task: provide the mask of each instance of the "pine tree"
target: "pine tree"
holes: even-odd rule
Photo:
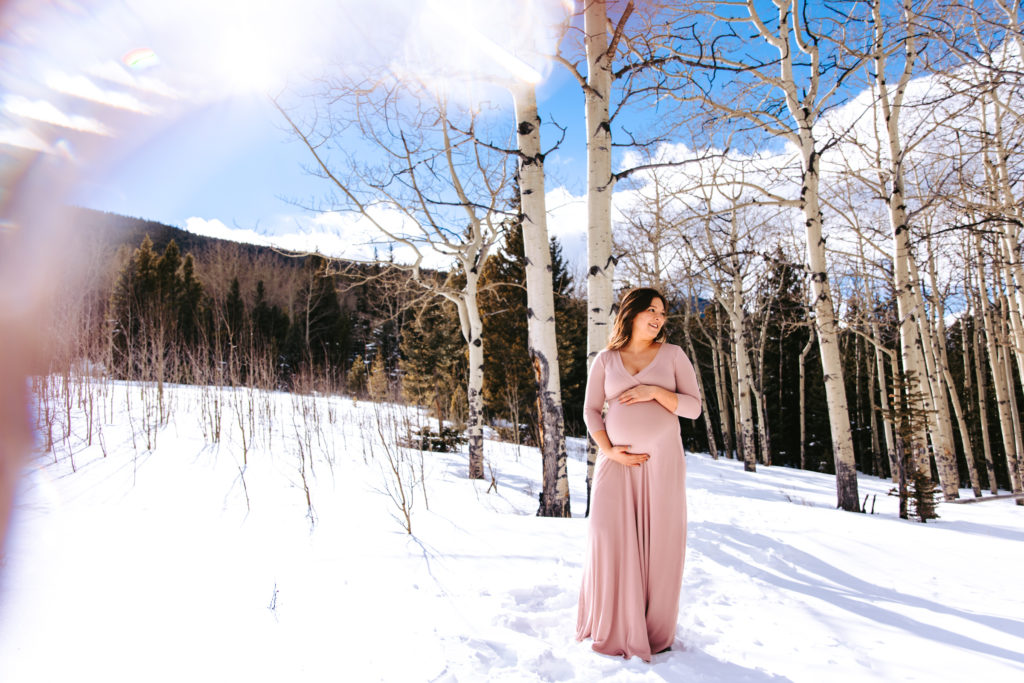
[[[202,306],[203,290],[201,283],[196,279],[194,271],[194,258],[190,252],[183,260],[181,288],[179,293],[178,312],[178,326],[182,341],[188,348],[194,348],[198,343],[201,336],[201,328],[203,316]]]
[[[917,386],[912,377],[905,374],[894,378],[894,393],[896,397],[889,417],[895,424],[894,432],[897,453],[899,457],[898,490],[900,501],[900,517],[914,516],[922,523],[938,518],[935,502],[937,487],[932,477],[919,472],[918,468],[912,466],[915,457],[922,457],[909,451],[910,447],[918,441],[912,436],[920,431],[928,421],[928,415],[918,407],[922,404],[913,393],[912,387]],[[906,509],[909,501],[910,509]]]
[[[390,394],[390,383],[385,366],[385,363],[381,353],[377,353],[374,358],[371,364],[368,386],[369,392],[372,400],[379,402],[387,399]]]
[[[348,393],[353,396],[357,397],[364,396],[366,389],[366,378],[367,376],[365,364],[361,355],[356,355],[346,375],[346,385]]]
[[[111,335],[114,369],[118,376],[126,378],[135,376],[136,366],[135,357],[140,333],[145,315],[144,310],[155,286],[154,264],[157,258],[152,247],[152,241],[147,234],[141,244],[133,253],[119,274],[112,293],[109,308],[111,313],[112,325]]]
[[[241,296],[238,277],[232,279],[225,305],[225,318],[224,322],[227,338],[232,345],[239,346],[242,342],[242,332],[244,327],[245,311],[244,303]]]
[[[173,355],[182,343],[194,343],[198,337],[197,319],[201,316],[202,287],[194,276],[194,262],[189,254],[183,261],[174,239],[169,242],[159,257],[154,250],[152,240],[147,235],[123,268],[116,281],[110,302],[114,371],[124,377],[139,377],[146,363],[156,363],[164,371],[164,361]]]
[[[451,303],[442,300],[430,302],[419,309],[403,331],[401,346],[402,359],[400,363],[403,394],[407,400],[415,404],[426,406],[438,420],[438,433],[443,432],[443,421],[448,418],[450,397],[463,392],[468,362],[466,346],[462,340],[457,313]]]
[[[511,423],[514,436],[518,436],[518,425],[525,423],[531,426],[530,433],[536,432],[536,382],[529,360],[525,279],[525,262],[521,226],[516,222],[506,222],[504,239],[500,247],[489,257],[482,270],[480,303],[486,352],[483,391],[486,414],[490,417],[498,417]]]
[[[767,327],[762,396],[766,402],[773,463],[788,466],[799,466],[800,441],[799,418],[799,387],[794,378],[798,376],[800,355],[807,339],[809,322],[804,304],[804,289],[802,267],[790,262],[778,247],[769,260],[767,276],[759,289],[760,309],[768,307],[765,323]],[[829,429],[826,412],[819,407],[825,406],[823,384],[820,378],[820,364],[807,362],[804,370],[811,376],[805,383],[806,388],[814,394],[807,402],[809,407],[806,423],[808,442],[825,444],[829,442]]]
[[[288,338],[288,355],[293,371],[304,363],[314,368],[327,368],[338,372],[342,370],[349,345],[350,333],[350,318],[341,308],[333,278],[327,271],[327,262],[321,257],[313,257],[310,261],[297,295],[298,304]]]
[[[164,309],[161,313],[169,313],[177,304],[182,282],[179,270],[182,264],[181,254],[176,242],[172,239],[167,244],[162,255],[157,260],[154,267],[156,282],[156,298],[160,303],[160,307]]]
[[[508,222],[502,246],[487,260],[480,282],[487,289],[480,297],[486,344],[484,397],[487,414],[515,424],[526,423],[532,439],[537,433],[536,379],[529,361],[526,290],[521,286],[525,279],[525,264],[521,228],[517,222]],[[582,412],[586,381],[586,303],[572,296],[573,280],[557,238],[551,237],[550,243],[561,388],[567,428],[570,433],[583,434]]]
[[[586,302],[573,296],[573,279],[562,253],[562,247],[556,237],[552,236],[550,242],[553,271],[553,285],[558,343],[561,393],[567,435],[586,436],[586,428],[582,419],[587,376],[586,353],[587,325]]]
[[[277,358],[284,346],[288,333],[289,321],[287,314],[277,305],[270,306],[266,299],[265,286],[263,280],[259,280],[256,287],[255,300],[251,316],[253,332],[253,344],[258,353]]]

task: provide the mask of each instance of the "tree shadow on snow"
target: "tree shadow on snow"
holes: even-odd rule
[[[691,524],[688,544],[714,561],[780,588],[813,597],[868,619],[921,636],[945,645],[959,647],[1018,663],[1024,663],[1024,654],[993,645],[947,629],[923,622],[877,603],[884,602],[956,617],[1019,637],[1024,637],[1024,621],[969,612],[941,603],[872,584],[829,564],[810,554],[782,543],[772,538],[724,524],[703,522]],[[752,564],[738,554],[766,558],[763,565]]]
[[[955,531],[999,538],[1011,541],[1024,542],[1024,531],[1009,528],[1004,526],[992,524],[980,524],[973,522],[954,520],[947,521],[940,518],[938,521],[933,523],[935,528],[952,530]]]
[[[671,652],[653,656],[650,671],[666,681],[700,681],[704,683],[792,683],[792,679],[780,674],[773,674],[762,670],[745,667],[734,663],[718,659],[697,647],[688,645],[683,651],[675,649],[680,645],[678,637]]]
[[[749,483],[742,479],[728,479],[716,470],[697,466],[687,468],[686,481],[688,490],[698,489],[714,494],[721,494],[727,491],[728,495],[775,502],[794,502],[787,499],[787,495],[794,496],[801,494],[808,496],[826,496],[828,492],[819,487],[786,481],[777,481],[761,479],[751,479]],[[811,501],[814,506],[824,507],[815,501]]]

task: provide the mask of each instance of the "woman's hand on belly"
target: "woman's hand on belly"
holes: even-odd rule
[[[628,405],[650,401],[654,401],[670,412],[674,412],[677,404],[678,398],[675,393],[656,385],[637,385],[637,386],[622,392],[617,399],[621,404]]]
[[[629,446],[614,446],[609,449],[601,449],[606,457],[625,466],[638,466],[649,460],[650,455],[645,453],[633,453],[629,452]]]
[[[626,405],[654,400],[656,391],[659,388],[652,385],[637,385],[637,386],[623,392],[618,396],[618,402]]]

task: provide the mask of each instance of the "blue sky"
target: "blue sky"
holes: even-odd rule
[[[309,204],[309,199],[322,196],[330,186],[303,170],[313,159],[303,144],[285,127],[285,121],[266,98],[254,95],[238,95],[186,112],[150,138],[111,163],[100,163],[101,175],[82,182],[73,201],[96,208],[183,225],[192,215],[219,219],[231,226],[254,228],[272,216],[300,210],[292,203]],[[575,195],[582,194],[585,180],[585,143],[582,123],[583,101],[578,87],[557,70],[542,88],[541,115],[569,127],[561,147],[547,159],[550,187],[565,186]],[[552,133],[545,145],[556,142]]]
[[[0,73],[0,150],[7,168],[29,168],[41,153],[74,177],[64,201],[220,235],[238,228],[237,238],[337,230],[289,201],[309,206],[331,189],[302,169],[312,158],[265,96],[287,84],[302,89],[310,77],[332,68],[356,69],[380,63],[418,68],[433,61],[474,58],[485,79],[498,67],[458,42],[461,34],[443,35],[456,20],[488,27],[485,39],[521,55],[526,41],[534,53],[553,50],[552,29],[566,12],[563,0],[518,0],[506,3],[473,3],[468,0],[384,0],[372,6],[354,1],[310,0],[294,12],[291,3],[228,0],[212,3],[187,0],[169,5],[156,0],[68,1],[42,6],[24,0],[8,4],[3,18],[13,28],[4,35]],[[538,87],[541,115],[569,127],[561,149],[547,158],[550,231],[562,239],[568,256],[580,262],[584,257],[585,210],[580,202],[585,180],[583,101],[578,84],[561,67],[534,56],[530,64],[546,75]],[[503,110],[512,112],[511,96],[498,95]],[[545,147],[555,142],[554,129],[546,131]],[[143,60],[132,50],[151,50]]]

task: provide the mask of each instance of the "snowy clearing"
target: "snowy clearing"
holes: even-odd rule
[[[861,476],[861,495],[878,494],[874,516],[836,511],[833,477],[775,467],[746,475],[740,462],[688,455],[689,545],[675,646],[649,663],[597,655],[573,637],[586,531],[584,442],[569,441],[574,520],[536,518],[541,466],[537,450],[489,440],[485,452],[496,481],[468,481],[466,454],[423,453],[409,452],[408,473],[423,472],[424,482],[408,484],[413,535],[405,534],[386,473],[387,419],[423,421],[418,411],[332,397],[306,397],[249,390],[165,386],[163,398],[150,385],[86,381],[73,389],[70,427],[54,416],[55,453],[40,453],[27,468],[3,567],[0,601],[0,681],[402,681],[895,681],[1024,680],[1024,593],[1018,586],[1024,559],[1024,509],[1008,501],[939,507],[940,521],[924,525],[898,520],[888,481]]]

